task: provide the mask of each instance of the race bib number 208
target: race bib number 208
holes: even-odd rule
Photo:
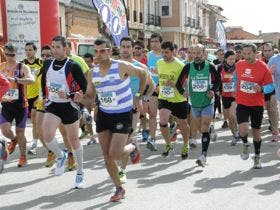
[[[257,92],[254,90],[254,86],[257,84],[255,83],[242,80],[240,82],[240,90],[245,93],[249,93],[252,94]]]

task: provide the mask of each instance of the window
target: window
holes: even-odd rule
[[[169,16],[169,6],[162,6],[162,16]]]
[[[161,16],[172,16],[171,11],[172,11],[172,7],[171,2],[170,0],[165,0],[161,1],[161,8],[160,6],[161,12]]]
[[[135,9],[133,12],[133,21],[136,22],[137,22],[137,11]]]
[[[142,23],[143,23],[143,16],[142,12],[139,12],[139,22]]]

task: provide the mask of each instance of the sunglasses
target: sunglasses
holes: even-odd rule
[[[141,50],[143,48],[139,47],[134,47],[135,50]]]
[[[100,54],[98,53],[102,54],[107,53],[105,52],[111,48],[103,48],[101,49],[94,49],[94,53],[96,54]]]
[[[12,54],[6,53],[4,54],[8,57],[15,57],[16,54]]]

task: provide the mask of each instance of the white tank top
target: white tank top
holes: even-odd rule
[[[69,58],[67,58],[67,60],[62,68],[59,70],[58,71],[53,69],[53,67],[54,59],[52,62],[47,72],[46,77],[46,82],[48,90],[49,95],[48,98],[51,101],[59,103],[65,103],[70,101],[70,99],[63,99],[59,98],[58,93],[59,90],[66,91],[64,92],[69,93],[69,88],[67,82],[65,72],[65,68],[68,61],[69,63]]]

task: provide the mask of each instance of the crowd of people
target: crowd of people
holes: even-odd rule
[[[126,172],[129,157],[133,164],[140,163],[141,157],[138,141],[134,138],[136,132],[140,130],[147,149],[154,153],[158,152],[156,131],[158,126],[165,145],[161,155],[167,157],[173,149],[177,136],[181,134],[183,142],[181,152],[181,160],[188,159],[190,149],[197,147],[197,139],[201,138],[201,153],[195,163],[200,167],[205,167],[210,142],[218,139],[214,127],[217,109],[219,118],[223,116],[224,122],[222,128],[229,128],[232,133],[231,145],[235,146],[238,142],[242,142],[241,158],[246,161],[249,157],[249,148],[248,133],[251,126],[254,148],[253,169],[261,169],[261,147],[262,139],[260,131],[262,124],[264,109],[267,109],[270,126],[272,142],[279,142],[279,111],[276,106],[280,101],[280,54],[274,54],[273,47],[269,42],[261,45],[261,58],[256,45],[250,44],[233,46],[226,51],[218,48],[216,54],[217,59],[212,62],[208,59],[208,53],[203,44],[196,44],[178,50],[178,45],[169,41],[163,41],[160,34],[155,33],[150,36],[150,51],[146,50],[142,41],[135,41],[129,37],[122,37],[119,47],[113,47],[107,39],[96,39],[94,43],[94,55],[88,53],[81,57],[71,53],[71,43],[62,36],[57,36],[52,39],[51,46],[42,46],[40,59],[36,57],[37,47],[32,41],[25,44],[25,57],[21,62],[17,61],[17,48],[11,43],[5,44],[0,62],[0,98],[2,106],[0,118],[0,125],[3,138],[0,141],[0,174],[3,170],[5,162],[19,145],[18,167],[24,167],[27,163],[27,155],[37,155],[38,140],[42,143],[47,152],[45,167],[52,167],[56,162],[55,176],[64,174],[66,162],[68,171],[76,170],[74,187],[78,189],[83,188],[85,180],[83,165],[83,147],[80,140],[90,135],[87,145],[99,143],[103,153],[105,166],[116,188],[115,192],[109,199],[114,202],[123,199],[125,195],[123,184],[127,181]],[[25,132],[28,116],[32,125],[32,145],[28,150]],[[60,148],[55,137],[57,129],[61,132],[65,148]],[[97,138],[94,137],[93,124],[96,128]],[[15,131],[13,131],[13,121],[15,121]],[[159,126],[156,122],[159,117]],[[120,161],[120,167],[116,164]]]

